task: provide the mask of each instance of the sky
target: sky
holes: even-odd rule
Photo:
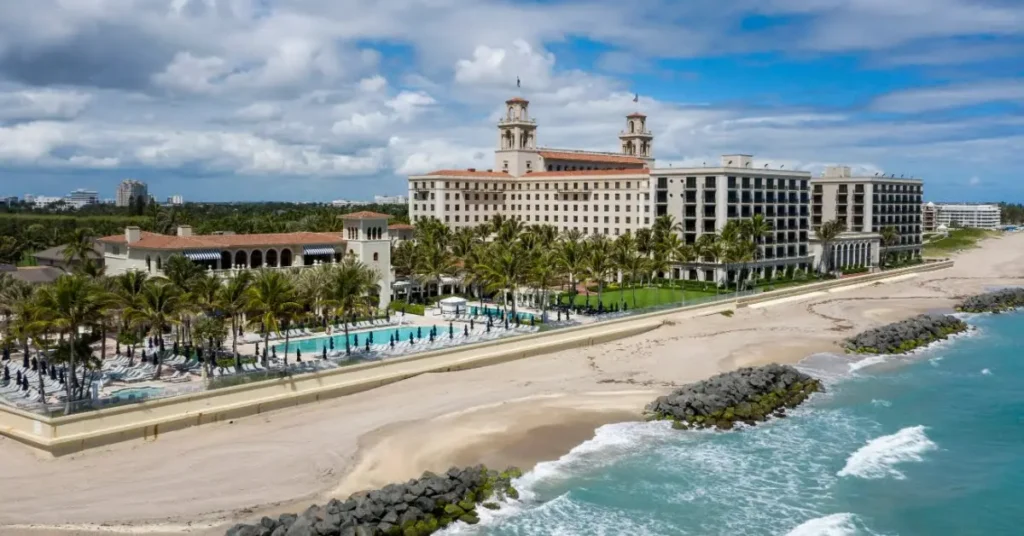
[[[845,164],[864,174],[880,172],[924,178],[926,199],[937,201],[1024,201],[1024,3],[1019,0],[647,0],[517,0],[0,0],[0,195],[63,195],[75,188],[95,189],[110,199],[122,178],[144,179],[158,200],[178,193],[188,201],[369,199],[376,194],[405,194],[408,175],[448,168],[493,168],[497,120],[507,97],[527,97],[542,146],[614,151],[628,112],[647,113],[658,167],[700,165],[727,153],[754,154],[755,162],[819,172],[828,164]]]

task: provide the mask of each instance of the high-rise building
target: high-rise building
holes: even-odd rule
[[[167,198],[167,204],[174,206],[180,206],[184,204],[183,196],[179,195],[174,195]]]
[[[936,204],[936,226],[943,225],[947,227],[964,227],[986,229],[998,229],[1001,223],[1001,209],[998,205],[984,204]]]
[[[116,195],[116,206],[121,207],[128,207],[140,197],[149,200],[148,188],[146,183],[132,179],[125,179],[119,184]]]
[[[80,189],[76,189],[69,194],[66,198],[68,205],[77,209],[89,205],[98,204],[99,202],[98,193],[95,191]]]
[[[839,221],[842,231],[830,248],[830,259],[821,268],[870,267],[879,265],[881,249],[900,257],[920,257],[923,231],[922,212],[923,180],[915,178],[900,178],[881,176],[854,176],[847,166],[829,166],[823,176],[812,179],[812,229],[817,230],[825,221]],[[881,236],[886,227],[892,227],[896,232],[896,244],[881,244]],[[816,255],[823,255],[821,243],[815,240]]]

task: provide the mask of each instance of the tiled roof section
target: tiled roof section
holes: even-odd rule
[[[382,218],[386,219],[391,216],[387,214],[378,213],[370,211],[360,211],[355,213],[344,214],[340,217],[343,219],[378,219]]]
[[[519,177],[519,179],[542,178],[573,177],[585,176],[590,177],[613,176],[624,176],[649,175],[650,170],[646,168],[638,168],[636,169],[614,169],[592,170],[556,171],[535,172],[526,174]]]
[[[506,103],[527,103],[529,102],[525,99],[521,97],[514,97],[507,100]]]
[[[643,160],[634,157],[623,155],[605,155],[589,153],[584,153],[553,151],[541,151],[537,153],[545,159],[574,161],[578,161],[600,163],[615,163],[641,165],[645,163]]]
[[[639,112],[635,112],[633,113],[628,115],[627,118],[644,118],[648,117],[644,114]]]
[[[332,233],[303,232],[264,234],[193,235],[189,237],[143,232],[141,238],[136,242],[132,243],[131,247],[146,249],[171,250],[226,248],[278,246],[305,245],[342,245],[346,243],[340,234]],[[124,235],[114,235],[98,239],[103,242],[126,244]]]
[[[388,226],[388,230],[413,230],[414,226],[409,224],[403,223],[396,223]]]
[[[472,169],[464,169],[460,170],[450,169],[444,169],[416,176],[428,177],[432,176],[445,177],[484,177],[507,178],[511,177],[508,173],[491,171],[483,171]]]

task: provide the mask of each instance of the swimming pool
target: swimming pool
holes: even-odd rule
[[[118,390],[111,393],[111,400],[120,401],[126,401],[132,399],[137,400],[156,396],[163,392],[163,389],[158,387],[135,387],[133,388],[127,388]]]
[[[397,335],[400,341],[408,341],[411,335],[416,339],[429,339],[430,326],[408,326],[375,330],[368,332],[350,333],[348,337],[350,346],[354,349],[364,347],[368,337],[372,335],[372,345],[388,344],[392,336]],[[343,331],[332,336],[325,336],[297,341],[291,341],[288,345],[288,353],[293,356],[297,348],[304,354],[312,356],[322,354],[324,348],[331,350],[330,342],[333,338],[335,350],[345,350],[345,335]],[[438,337],[447,337],[449,329],[448,323],[440,324],[436,324]],[[285,347],[284,342],[280,342],[273,347],[279,355],[283,354]],[[462,333],[464,328],[460,325],[455,325],[454,330],[458,333]]]
[[[470,306],[469,309],[471,315],[485,315],[497,317],[502,317],[502,310],[499,308],[487,306],[481,308],[477,306]],[[530,321],[536,316],[539,321],[539,316],[529,313],[523,312],[517,312],[515,315],[519,317],[520,321]],[[507,316],[512,319],[512,314],[510,309]]]

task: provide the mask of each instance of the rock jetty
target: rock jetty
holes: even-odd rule
[[[427,536],[457,521],[473,524],[479,523],[476,506],[498,510],[500,501],[520,497],[510,481],[522,475],[518,468],[510,468],[500,473],[480,465],[464,469],[452,468],[442,475],[426,472],[421,478],[412,480],[405,484],[392,484],[378,490],[353,494],[346,502],[333,499],[323,506],[312,505],[300,514],[284,514],[276,518],[264,517],[256,524],[237,524],[226,532],[228,536]]]
[[[649,420],[671,420],[675,429],[710,428],[729,430],[738,422],[754,425],[771,417],[784,417],[786,408],[795,408],[812,394],[823,389],[820,381],[789,366],[772,364],[767,366],[742,368],[732,372],[717,375],[705,380],[684,386],[667,395],[658,398],[646,407],[645,412]]]
[[[998,313],[1024,307],[1024,288],[1009,288],[970,297],[963,301],[954,308],[958,311],[974,313],[993,312]]]
[[[849,353],[890,354],[904,353],[967,330],[969,325],[951,315],[923,314],[912,318],[863,332],[845,341],[843,346]]]

